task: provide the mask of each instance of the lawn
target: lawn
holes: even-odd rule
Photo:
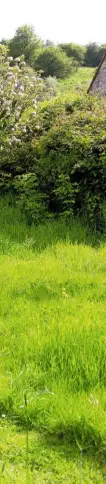
[[[71,220],[69,225],[62,221],[51,221],[37,227],[28,227],[24,218],[15,208],[8,205],[7,201],[0,201],[0,336],[1,340],[0,359],[0,415],[1,441],[0,445],[1,461],[1,483],[53,483],[105,483],[106,474],[105,460],[106,456],[106,304],[106,247],[105,238],[90,234],[87,228],[84,228],[79,220]]]

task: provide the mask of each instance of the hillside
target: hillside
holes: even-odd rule
[[[19,211],[4,200],[0,205],[0,326],[1,348],[0,408],[1,416],[0,424],[1,434],[1,483],[48,483],[53,483],[87,484],[91,483],[101,484],[105,483],[106,428],[105,410],[106,406],[105,377],[106,345],[105,304],[106,293],[105,286],[105,273],[106,245],[103,240],[94,236],[77,220],[71,219],[69,224],[53,221],[37,227],[29,227]]]

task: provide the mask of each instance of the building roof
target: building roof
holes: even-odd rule
[[[97,68],[92,80],[89,87],[87,91],[87,93],[89,93],[95,80],[97,77],[101,67],[106,57],[106,52],[103,56],[99,65]]]

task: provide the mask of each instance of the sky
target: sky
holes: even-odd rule
[[[1,0],[0,11],[0,39],[5,38],[9,38],[13,36],[17,28],[25,24],[34,26],[35,31],[38,36],[44,40],[49,39],[56,43],[63,42],[73,42],[81,44],[86,44],[90,42],[106,43],[106,0],[100,0],[100,3],[96,0],[20,0]]]

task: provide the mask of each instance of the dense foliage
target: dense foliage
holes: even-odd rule
[[[23,25],[17,29],[13,38],[7,40],[2,38],[1,44],[7,45],[9,50],[9,56],[12,56],[14,58],[19,56],[24,55],[25,60],[29,65],[35,69],[39,69],[43,70],[45,76],[51,75],[62,78],[68,75],[72,69],[72,65],[76,66],[97,67],[100,61],[101,61],[102,57],[106,51],[106,44],[99,45],[94,42],[84,46],[78,44],[70,43],[62,43],[56,46],[49,39],[45,42],[41,41],[36,34],[33,27],[27,25]]]
[[[14,58],[24,54],[25,61],[30,65],[33,67],[34,61],[35,61],[36,53],[43,45],[43,43],[36,35],[32,26],[23,25],[23,26],[18,28],[13,38],[8,41],[9,55],[14,57]]]
[[[106,52],[106,44],[102,45],[99,45],[95,43],[91,43],[86,46],[82,46],[75,44],[67,43],[65,44],[60,44],[61,49],[62,49],[69,58],[71,57],[72,58],[76,61],[78,65],[84,65],[87,67],[97,67],[99,64],[103,56]]]
[[[95,43],[91,43],[87,45],[85,55],[85,65],[91,67],[97,67],[99,64],[103,56],[106,52],[106,44],[99,46]]]
[[[44,172],[45,170],[46,190],[49,195],[50,203],[50,207],[53,211],[69,215],[72,211],[83,213],[93,227],[99,229],[103,227],[103,221],[105,209],[106,189],[106,139],[105,135],[106,113],[106,107],[103,111],[102,101],[96,100],[89,98],[77,98],[71,103],[64,101],[62,105],[61,101],[53,101],[41,109],[43,117],[43,129],[45,133],[40,139],[41,154],[40,165],[40,170],[43,163],[43,180],[41,175],[42,183],[44,178]]]
[[[67,53],[63,52],[61,48],[54,46],[49,40],[44,44],[36,35],[32,26],[23,25],[17,29],[14,37],[8,41],[7,40],[7,44],[9,51],[9,55],[15,58],[19,56],[24,54],[25,61],[32,67],[36,70],[37,69],[43,71],[45,76],[49,76],[49,75],[58,77],[62,78],[70,74],[72,67],[72,58],[69,60]]]
[[[75,62],[76,60],[77,65],[83,65],[87,67],[97,67],[99,64],[103,56],[106,52],[106,44],[100,45],[99,45],[95,43],[91,43],[85,46],[81,46],[76,44],[68,43],[64,43],[66,44],[60,44],[60,48],[64,51],[67,56],[73,58]]]
[[[6,46],[0,45],[0,52],[0,175],[0,181],[1,193],[12,193],[15,197],[16,202],[26,213],[29,223],[33,220],[37,222],[52,214],[63,216],[67,219],[71,214],[81,213],[90,224],[94,228],[103,230],[105,221],[106,179],[106,137],[105,133],[106,119],[106,109],[105,102],[91,97],[78,95],[59,98],[51,98],[54,92],[51,79],[44,80],[29,67],[25,63],[22,56],[14,60],[9,58]]]
[[[55,76],[58,78],[62,78],[66,77],[71,73],[73,66],[72,59],[69,60],[66,54],[59,49],[58,47],[46,46],[39,52],[37,57],[35,61],[35,68],[38,70],[42,70],[45,77],[51,76]]]
[[[70,58],[71,57],[80,65],[84,64],[85,57],[86,51],[86,47],[71,43],[65,43],[60,44],[60,47],[65,54]]]

